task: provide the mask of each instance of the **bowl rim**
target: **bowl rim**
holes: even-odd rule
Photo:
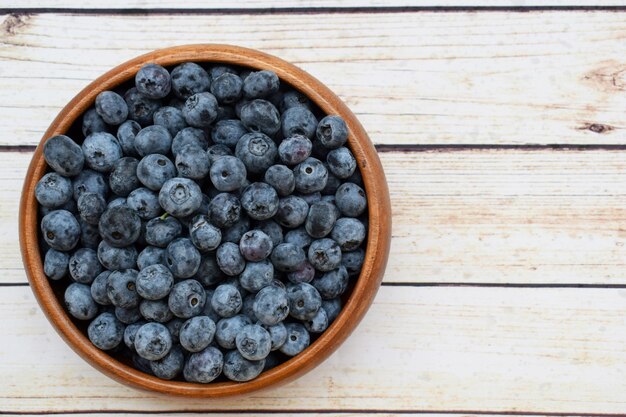
[[[111,69],[82,89],[58,114],[44,134],[33,155],[24,181],[19,212],[19,233],[22,256],[30,286],[42,310],[54,328],[70,347],[92,366],[117,381],[133,387],[164,394],[192,397],[217,398],[249,393],[288,382],[311,370],[322,362],[342,344],[359,323],[372,303],[380,285],[388,258],[391,236],[391,208],[388,188],[378,155],[365,130],[350,109],[324,84],[303,70],[279,58],[257,50],[232,45],[214,44],[191,44],[160,49],[138,56]],[[188,61],[221,63],[275,71],[279,78],[303,93],[327,114],[338,114],[344,119],[349,129],[348,145],[354,154],[361,172],[368,197],[368,217],[369,225],[364,264],[352,292],[335,321],[303,352],[248,382],[224,382],[205,384],[162,380],[127,365],[95,347],[81,331],[72,323],[45,276],[38,241],[38,205],[34,193],[37,182],[45,174],[46,166],[42,149],[46,138],[65,133],[80,115],[92,106],[98,93],[112,89],[132,78],[142,65],[149,62],[169,66]]]

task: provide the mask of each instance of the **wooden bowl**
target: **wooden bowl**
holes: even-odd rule
[[[383,170],[375,149],[362,126],[345,104],[322,83],[304,71],[278,58],[255,50],[225,45],[200,44],[175,47],[158,50],[138,57],[122,64],[96,79],[67,104],[48,128],[34,154],[27,173],[21,198],[19,224],[20,241],[23,260],[31,288],[48,319],[56,330],[75,352],[93,366],[114,379],[130,386],[166,394],[194,397],[215,398],[247,393],[290,381],[317,366],[344,342],[363,317],[371,304],[380,285],[387,261],[391,235],[391,210],[388,190]],[[341,313],[327,330],[302,353],[246,383],[226,382],[203,384],[163,380],[142,372],[118,360],[93,346],[86,336],[84,328],[80,329],[64,310],[63,301],[53,289],[44,273],[38,241],[38,204],[35,197],[35,188],[38,181],[45,173],[47,166],[42,154],[42,144],[51,136],[66,133],[75,121],[91,106],[100,92],[110,90],[132,78],[142,65],[151,62],[167,67],[186,61],[223,63],[273,71],[283,80],[309,97],[324,113],[341,115],[349,127],[349,146],[357,160],[363,177],[369,205],[369,225],[365,260],[360,275],[346,301]]]

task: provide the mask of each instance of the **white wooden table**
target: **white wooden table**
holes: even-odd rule
[[[167,413],[312,415],[499,414],[513,415],[626,414],[626,9],[620,1],[586,2],[508,2],[457,0],[416,2],[349,0],[338,4],[329,0],[246,0],[227,2],[200,0],[3,0],[0,5],[0,255],[0,414],[138,414]],[[59,109],[88,82],[111,67],[141,53],[166,46],[203,42],[229,43],[261,49],[295,63],[329,85],[355,111],[377,146],[389,181],[393,207],[393,243],[388,269],[376,302],[354,335],[321,367],[285,387],[244,398],[215,401],[165,398],[129,389],[99,374],[69,349],[48,324],[29,289],[19,255],[17,231],[18,203],[23,177],[36,143]]]

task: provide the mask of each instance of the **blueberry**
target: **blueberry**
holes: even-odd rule
[[[365,258],[365,252],[359,248],[350,252],[342,253],[342,258],[341,265],[345,267],[347,271],[350,276],[355,276],[359,274]]]
[[[329,323],[328,317],[326,311],[321,307],[317,312],[314,317],[304,322],[305,328],[311,333],[321,333],[325,331],[328,327]]]
[[[245,359],[256,361],[263,359],[269,354],[271,347],[271,340],[269,332],[258,324],[246,325],[236,337],[236,345],[239,352]]]
[[[280,106],[280,111],[284,113],[287,110],[293,107],[304,107],[310,110],[311,108],[311,103],[309,99],[305,95],[298,91],[294,90],[291,90],[284,93],[281,99]]]
[[[139,310],[144,319],[155,322],[164,323],[172,319],[173,315],[169,309],[167,300],[145,300],[145,299],[140,302],[139,306]]]
[[[288,137],[281,142],[278,148],[278,154],[281,161],[287,165],[296,165],[305,161],[311,154],[313,146],[311,141],[307,137],[300,135],[293,135],[295,136]]]
[[[340,266],[342,255],[340,247],[334,240],[327,238],[317,240],[313,241],[309,247],[308,254],[308,261],[314,266],[316,270],[324,272],[332,270]]]
[[[89,320],[96,316],[98,312],[98,307],[91,295],[90,287],[87,285],[76,283],[72,283],[67,288],[65,292],[64,298],[67,309],[72,316],[80,320]]]
[[[133,353],[131,358],[133,366],[140,371],[149,375],[152,375],[151,365],[151,361],[147,360],[148,359],[143,358],[136,353]]]
[[[264,178],[265,183],[271,185],[277,192],[279,196],[286,196],[292,193],[295,188],[295,180],[293,171],[284,165],[274,165],[269,167],[265,173]]]
[[[244,213],[233,225],[222,231],[222,242],[228,242],[239,243],[244,233],[250,229],[250,222],[248,217]]]
[[[178,98],[186,99],[197,93],[208,91],[210,86],[211,81],[208,73],[201,67],[194,63],[188,62],[179,65],[172,70],[171,75],[171,86],[174,93]]]
[[[284,237],[284,243],[292,243],[304,249],[309,246],[312,241],[311,237],[306,230],[305,227],[301,227],[294,229],[287,232]]]
[[[313,266],[307,261],[303,262],[298,270],[291,272],[287,274],[287,278],[290,282],[295,283],[310,283],[313,279],[315,275],[315,270]]]
[[[236,335],[247,325],[252,324],[251,318],[241,314],[227,318],[223,318],[217,322],[216,327],[215,340],[219,346],[225,349],[236,349]]]
[[[66,276],[68,272],[69,255],[67,253],[55,250],[56,249],[50,249],[45,253],[44,266],[44,272],[46,276],[50,279],[55,280],[59,280]]]
[[[237,158],[233,156],[219,156],[213,163],[210,169],[210,177],[211,181],[217,190],[222,191],[233,191],[239,189],[245,183],[247,173],[244,164]]]
[[[287,298],[289,302],[289,314],[293,317],[300,320],[309,320],[315,316],[321,305],[322,298],[316,288],[309,284],[304,282],[296,284],[289,284],[287,287]]]
[[[202,193],[199,186],[193,181],[189,179],[177,177],[169,180],[164,183],[159,193],[159,202],[165,211],[172,215],[179,217],[183,217],[192,214],[199,208],[202,203]]]
[[[132,191],[127,198],[127,207],[135,211],[140,218],[144,220],[151,219],[162,214],[162,209],[159,203],[158,194],[147,188],[141,187]]]
[[[285,326],[281,321],[275,325],[270,326],[262,325],[268,332],[270,336],[271,346],[271,351],[277,350],[285,343],[287,336],[287,331]]]
[[[273,220],[267,220],[258,222],[256,228],[260,230],[269,236],[272,241],[273,246],[275,247],[283,242],[283,235],[281,226]]]
[[[214,285],[221,282],[225,277],[223,273],[219,268],[214,253],[203,255],[201,261],[198,271],[193,278],[199,282],[206,287]]]
[[[231,73],[225,72],[212,80],[210,88],[211,93],[213,94],[220,103],[231,104],[237,101],[241,96],[242,92],[243,82],[238,75]]]
[[[109,127],[99,114],[97,113],[96,109],[92,108],[83,113],[82,126],[82,131],[84,136],[86,137],[94,133],[101,132],[107,132]]]
[[[315,135],[318,122],[317,120],[311,111],[305,107],[301,106],[296,106],[288,109],[282,114],[281,119],[282,132],[284,137],[290,137],[294,135],[301,135],[310,139]]]
[[[193,95],[188,98],[182,111],[184,118],[188,125],[199,128],[207,128],[214,122],[217,116],[217,110],[218,104],[216,98],[210,93],[206,92],[202,92]]]
[[[204,178],[209,173],[210,163],[207,155],[202,148],[194,145],[188,145],[181,149],[178,153],[175,160],[175,165],[177,169],[179,177],[189,178],[198,180]]]
[[[309,206],[302,198],[291,195],[280,199],[279,204],[278,211],[276,212],[275,219],[281,226],[288,228],[294,228],[303,224],[307,219],[307,215],[309,211]]]
[[[111,272],[107,270],[105,270],[96,277],[91,284],[90,290],[92,298],[99,304],[104,306],[111,305],[111,301],[109,299],[107,294],[106,287],[108,282],[108,278]]]
[[[138,307],[125,308],[119,307],[115,307],[115,315],[117,319],[121,322],[125,324],[132,324],[136,323],[140,321],[142,317],[141,313]]]
[[[325,188],[328,177],[328,172],[322,163],[322,162],[315,158],[309,157],[303,162],[299,164],[294,168],[295,186],[296,190],[301,193],[308,194],[320,191]]]
[[[346,143],[348,135],[348,129],[344,120],[340,116],[330,115],[323,118],[319,123],[316,130],[316,136],[323,146],[329,149],[335,149],[341,147]]]
[[[184,118],[183,114],[181,110],[177,108],[169,106],[159,108],[154,114],[153,117],[153,121],[154,125],[159,125],[165,127],[168,131],[173,138],[178,132],[187,127],[187,124]]]
[[[221,320],[221,316],[218,315],[213,309],[211,303],[214,291],[213,289],[207,289],[205,290],[206,294],[206,300],[204,308],[201,314],[202,315],[204,315],[208,317],[216,323],[220,320]]]
[[[344,216],[349,217],[357,217],[363,213],[367,206],[367,199],[364,190],[356,184],[348,182],[341,185],[336,192],[336,205]]]
[[[274,275],[274,269],[272,264],[267,260],[263,260],[258,262],[248,262],[244,270],[240,275],[239,279],[242,287],[248,291],[255,293],[272,283]]]
[[[158,300],[168,296],[174,285],[174,277],[166,266],[159,264],[154,264],[142,269],[137,276],[136,281],[136,289],[138,294],[145,299],[150,300]]]
[[[345,217],[337,220],[332,230],[331,237],[338,243],[343,253],[357,249],[361,244],[365,238],[366,230],[362,222],[354,218]]]
[[[221,231],[210,223],[207,215],[196,215],[192,220],[189,229],[190,238],[193,244],[202,252],[214,251],[219,245],[221,241]]]
[[[137,267],[141,270],[151,265],[161,264],[165,264],[165,249],[159,247],[153,246],[146,246],[139,254],[137,258]]]
[[[253,306],[253,310],[256,317],[263,325],[273,326],[284,320],[289,315],[289,302],[285,289],[271,285],[262,289],[256,294]]]
[[[55,210],[44,216],[41,222],[41,229],[45,242],[53,249],[61,251],[68,251],[74,248],[78,243],[80,236],[80,226],[73,214],[66,210]]]
[[[280,271],[287,272],[292,272],[298,270],[301,265],[305,260],[306,256],[302,248],[290,243],[282,243],[275,247],[271,255],[271,259],[274,265],[274,267]]]
[[[280,86],[280,82],[278,76],[272,71],[263,70],[261,71],[251,72],[243,81],[243,90],[245,97],[250,99],[266,97],[278,91]]]
[[[137,354],[142,357],[151,361],[158,360],[166,356],[172,347],[172,340],[168,329],[163,324],[157,323],[146,323],[138,329],[134,340],[134,344]]]
[[[110,199],[107,204],[106,209],[121,206],[127,206],[127,202],[126,198],[123,197],[111,196]]]
[[[317,277],[312,281],[312,285],[317,289],[323,299],[327,300],[335,298],[344,293],[347,287],[349,279],[348,273],[345,267],[341,266],[334,270],[327,272],[322,275]]]
[[[337,177],[341,179],[345,179],[350,177],[356,169],[357,163],[351,151],[347,148],[342,146],[342,147],[337,148],[330,151],[327,156],[328,169]]]
[[[136,285],[135,283],[138,272],[134,269],[114,270],[109,276],[107,284],[107,294],[112,304],[117,307],[130,308],[138,306],[140,298],[136,290]]]
[[[318,238],[322,238],[330,234],[337,219],[337,210],[332,204],[320,201],[311,206],[307,215],[305,226],[307,232],[311,237]]]
[[[135,351],[134,344],[134,340],[136,336],[137,332],[146,322],[136,322],[126,326],[124,331],[123,338],[124,343],[131,351]]]
[[[153,99],[143,95],[139,92],[137,88],[133,87],[124,93],[124,100],[126,101],[128,108],[128,118],[137,122],[143,126],[150,125],[153,121],[153,114],[160,106],[159,100]]]
[[[103,119],[105,123],[112,125],[118,125],[125,121],[128,115],[128,107],[123,97],[112,91],[103,91],[96,96],[95,103],[95,109],[99,116]]]
[[[88,325],[88,336],[91,342],[97,347],[102,350],[110,350],[115,348],[120,344],[123,339],[124,331],[124,326],[112,313],[104,312],[97,317]]]
[[[135,242],[138,238],[141,231],[141,222],[140,218],[135,211],[128,207],[122,206],[118,206],[106,210],[101,216],[99,224],[99,230],[102,237],[109,245],[116,247],[122,247],[127,246]]]
[[[171,89],[171,78],[169,72],[161,66],[153,63],[149,63],[142,66],[135,76],[135,84],[138,91],[145,96],[152,99],[158,99],[166,97],[169,93]]]
[[[219,120],[213,127],[211,133],[211,137],[214,143],[224,145],[233,148],[235,147],[240,138],[248,132],[246,128],[240,120],[236,119]]]
[[[107,269],[112,270],[130,269],[135,268],[137,262],[138,256],[136,248],[132,245],[125,247],[116,247],[112,246],[105,241],[101,241],[97,248],[97,255],[100,263]]]
[[[108,192],[108,186],[104,176],[100,173],[89,169],[85,169],[78,174],[73,180],[72,186],[73,188],[73,196],[76,201],[83,192],[93,192],[99,194],[104,197]]]
[[[239,199],[232,194],[226,193],[221,193],[214,197],[211,201],[209,205],[208,215],[211,223],[216,226],[222,228],[226,228],[234,225],[239,220],[241,213],[241,205]]]
[[[107,205],[103,197],[97,193],[85,192],[80,195],[77,202],[77,206],[81,219],[86,223],[93,225],[98,225],[100,218],[106,209]]]
[[[239,72],[230,66],[226,65],[215,65],[210,68],[209,73],[210,75],[212,80],[213,80],[222,75],[226,73],[237,74]]]
[[[140,182],[136,174],[139,161],[132,157],[123,157],[115,162],[112,170],[109,176],[109,184],[111,191],[117,195],[125,197],[132,191],[140,186]]]
[[[235,286],[223,284],[216,288],[211,301],[211,306],[216,313],[222,317],[233,317],[242,309],[242,296]]]
[[[238,382],[243,382],[251,380],[257,377],[263,370],[265,362],[264,359],[256,361],[246,360],[237,350],[226,352],[224,359],[223,373],[230,380]]]
[[[122,150],[115,136],[105,132],[95,132],[86,137],[82,144],[82,148],[84,156],[84,160],[87,167],[99,172],[107,172],[111,171],[116,161],[123,156]]]
[[[179,346],[173,346],[166,356],[158,360],[150,362],[150,366],[153,373],[159,378],[167,380],[173,379],[183,371],[185,360],[184,354],[182,350]]]
[[[79,174],[83,168],[84,162],[84,156],[81,147],[75,143],[72,139],[64,135],[59,135],[49,138],[45,143],[43,149],[43,155],[48,165],[57,173],[64,176],[73,176]]]
[[[266,258],[272,253],[273,245],[271,238],[265,233],[259,230],[251,230],[244,233],[241,238],[239,244],[239,248],[242,255],[247,261],[257,262]]]
[[[195,275],[200,267],[201,255],[193,244],[189,238],[177,238],[168,245],[166,251],[166,263],[175,278],[189,278]]]
[[[244,270],[246,262],[240,252],[239,247],[237,244],[230,242],[224,242],[217,248],[216,257],[219,268],[226,274],[230,276],[234,276],[239,274]]]
[[[179,341],[179,335],[180,329],[185,321],[185,320],[176,317],[164,324],[169,329],[172,339],[173,343],[178,343]]]
[[[155,217],[147,222],[145,232],[145,239],[148,244],[159,247],[164,248],[174,239],[182,234],[182,225],[174,216],[165,216],[163,217]]]
[[[336,297],[331,299],[322,301],[322,309],[326,312],[328,323],[330,324],[336,319],[340,312],[342,308],[342,303],[340,298]]]
[[[208,146],[208,142],[207,137],[204,130],[192,127],[186,127],[178,132],[174,137],[172,141],[171,148],[171,152],[175,157],[182,149],[188,145],[193,145],[199,147],[204,150],[207,150]]]
[[[69,258],[69,272],[74,281],[84,284],[90,284],[94,279],[98,275],[102,272],[102,267],[99,261],[96,253],[93,249],[85,248],[80,248]]]
[[[266,183],[257,182],[251,184],[244,189],[241,198],[241,204],[251,218],[258,220],[266,220],[272,217],[277,213],[279,206],[279,199],[275,189]]]
[[[141,125],[133,120],[127,120],[118,127],[117,134],[116,136],[124,154],[128,156],[134,156],[138,155],[135,146],[135,137],[141,129]]]
[[[308,332],[302,324],[298,323],[287,323],[285,325],[287,332],[287,338],[284,344],[278,349],[284,354],[290,356],[294,356],[300,353],[310,345],[310,337]]]
[[[206,316],[197,316],[186,320],[180,330],[180,343],[188,352],[198,352],[208,347],[213,340],[215,334],[216,326],[213,320]]]
[[[335,176],[332,172],[328,171],[328,164],[324,164],[327,169],[328,173],[328,177],[325,188],[321,190],[322,196],[322,200],[329,202],[331,202],[334,206],[335,202],[335,194],[338,188],[342,184],[342,180]]]
[[[218,144],[210,146],[207,150],[207,155],[209,159],[211,166],[219,157],[224,156],[233,155],[231,149],[224,145]]]
[[[135,137],[135,149],[140,156],[145,156],[151,154],[160,154],[164,155],[168,153],[171,147],[172,141],[172,137],[169,131],[165,127],[158,125],[151,125],[144,128],[137,133]]]
[[[207,347],[207,348],[199,352],[191,354],[185,363],[183,373],[185,380],[189,382],[208,383],[216,379],[222,372],[224,361],[223,353],[218,349],[214,347]]]
[[[246,104],[241,107],[240,116],[241,121],[251,132],[260,132],[270,136],[272,136],[280,130],[281,122],[279,113],[275,106],[268,101],[260,99],[255,99]]]
[[[35,196],[37,200],[43,207],[54,208],[62,206],[68,202],[72,198],[73,192],[71,180],[54,172],[46,174],[39,180],[35,189]]]
[[[235,154],[244,164],[248,172],[255,174],[262,173],[274,164],[277,153],[277,149],[275,144],[269,137],[262,133],[248,133],[241,137],[236,146]]]
[[[169,295],[168,303],[170,309],[175,316],[181,318],[189,318],[200,314],[203,310],[206,300],[206,295],[203,287],[199,282],[188,278],[187,280],[181,281],[175,284]]]

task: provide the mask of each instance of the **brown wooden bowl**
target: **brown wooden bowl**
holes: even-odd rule
[[[301,69],[278,58],[255,50],[225,45],[200,44],[175,47],[158,50],[138,57],[122,64],[93,81],[66,105],[48,128],[34,154],[25,179],[20,206],[19,228],[22,257],[31,287],[41,307],[52,325],[73,350],[94,367],[116,380],[131,386],[166,394],[194,397],[215,398],[247,393],[290,381],[317,366],[339,347],[356,327],[371,304],[380,285],[387,261],[391,236],[391,210],[388,190],[383,170],[375,149],[362,126],[345,104],[322,83]],[[356,158],[363,177],[368,199],[369,226],[365,260],[360,274],[340,314],[330,327],[302,353],[248,382],[223,382],[204,384],[162,380],[142,372],[120,361],[92,345],[86,336],[84,328],[80,329],[64,310],[62,298],[58,297],[44,273],[39,244],[38,204],[35,197],[35,188],[38,181],[45,173],[47,166],[42,154],[42,146],[46,139],[52,136],[66,133],[75,121],[91,106],[100,92],[110,90],[134,77],[141,66],[150,62],[170,66],[186,61],[223,63],[273,71],[283,80],[309,97],[324,113],[341,115],[349,127],[349,146]]]

